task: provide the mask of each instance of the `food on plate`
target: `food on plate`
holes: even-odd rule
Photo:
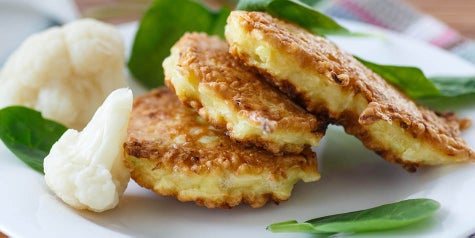
[[[392,230],[408,226],[422,221],[434,215],[441,207],[440,203],[432,199],[424,199],[418,198],[416,199],[409,199],[361,210],[325,216],[312,219],[300,223],[294,220],[290,220],[282,222],[274,223],[268,226],[267,230],[274,232],[302,232],[316,234],[332,234],[332,237],[338,233],[349,233],[374,232],[386,230]]]
[[[112,92],[98,109],[91,120],[81,132],[71,129],[67,130],[53,146],[50,152],[44,161],[45,180],[49,188],[66,203],[75,208],[99,212],[114,208],[118,203],[127,186],[130,179],[130,172],[124,164],[124,153],[123,144],[126,140],[129,117],[132,109],[133,97],[131,90],[123,87]]]
[[[126,85],[124,72],[125,50],[123,41],[117,29],[110,25],[89,19],[85,19],[72,22],[61,27],[55,27],[31,36],[10,56],[0,74],[0,80],[2,84],[0,88],[0,108],[12,105],[22,105],[42,112],[43,117],[60,122],[70,128],[80,129],[84,127],[110,92]]]
[[[254,147],[247,147],[230,139],[223,130],[217,129],[209,124],[197,114],[194,110],[184,106],[173,92],[166,88],[160,88],[135,99],[128,129],[128,139],[124,145],[127,164],[132,169],[131,176],[139,185],[152,190],[158,194],[175,197],[181,201],[194,201],[196,204],[210,208],[224,208],[233,207],[245,202],[253,207],[260,207],[270,200],[277,202],[286,200],[290,197],[293,186],[300,180],[307,182],[315,181],[319,179],[317,168],[316,154],[307,147],[301,154],[275,155],[265,150]]]
[[[244,63],[260,71],[273,84],[309,111],[317,115],[328,116],[332,122],[343,126],[348,133],[356,136],[369,148],[373,150],[387,160],[399,164],[411,172],[421,165],[433,165],[471,161],[475,160],[475,154],[460,136],[460,130],[467,125],[465,120],[459,120],[454,113],[440,114],[419,106],[404,94],[367,68],[350,55],[344,52],[326,39],[289,22],[277,19],[266,13],[235,11],[230,14],[225,32],[226,38],[230,46],[230,52]]]
[[[187,33],[171,48],[171,56],[164,60],[165,81],[183,103],[193,108],[213,126],[228,130],[228,135],[233,139],[242,143],[256,145],[275,153],[285,152],[290,153],[300,153],[308,146],[316,146],[326,130],[327,123],[317,118],[292,102],[289,98],[267,83],[258,75],[242,65],[229,54],[227,44],[217,37],[210,37],[205,34],[193,33]]]

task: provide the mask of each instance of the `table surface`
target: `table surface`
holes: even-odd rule
[[[457,30],[463,35],[471,39],[475,39],[475,0],[429,0],[431,1],[423,0],[406,0],[406,2],[410,3],[421,11],[431,15],[435,17],[444,22],[453,28]]]
[[[404,0],[411,4],[423,12],[432,15],[455,29],[468,38],[475,39],[475,0],[453,0],[449,1],[445,0],[433,0],[429,1],[425,0]],[[121,0],[76,0],[77,5],[81,12],[99,4],[109,4]],[[140,18],[138,13],[137,14],[113,21],[117,22],[126,21]],[[7,237],[0,232],[0,238],[4,238]]]

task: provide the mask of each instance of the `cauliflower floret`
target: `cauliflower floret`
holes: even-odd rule
[[[125,167],[123,145],[127,136],[127,129],[132,106],[133,97],[130,89],[123,88],[113,91],[99,108],[91,120],[81,133],[73,129],[68,129],[53,146],[49,154],[44,161],[45,180],[50,189],[67,204],[78,209],[86,209],[97,212],[114,208],[118,203],[127,186],[130,176],[129,170]]]
[[[126,77],[124,69],[125,55],[125,48],[120,34],[113,26],[90,19],[84,19],[67,24],[60,28],[56,27],[34,35],[27,39],[16,52],[12,54],[5,64],[3,69],[0,73],[0,108],[12,105],[23,105],[42,112],[44,117],[60,122],[70,128],[82,130],[109,93],[115,89],[126,86]]]

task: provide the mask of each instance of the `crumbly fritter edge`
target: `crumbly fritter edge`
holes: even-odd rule
[[[274,80],[274,75],[265,69],[256,69],[272,83],[277,86],[297,102],[317,114],[327,115],[332,118],[332,122],[346,126],[353,126],[357,124],[349,121],[356,121],[361,125],[368,125],[380,120],[398,124],[411,136],[424,140],[428,144],[437,145],[437,149],[450,156],[463,157],[471,160],[475,159],[474,153],[460,136],[460,129],[466,128],[469,122],[463,119],[459,119],[454,113],[436,113],[426,108],[419,106],[411,106],[409,111],[401,110],[384,101],[389,101],[385,90],[389,90],[392,95],[401,95],[399,100],[414,104],[407,96],[396,89],[379,76],[364,66],[350,55],[338,49],[338,47],[322,37],[317,36],[291,23],[274,18],[264,13],[234,11],[228,20],[234,17],[248,34],[258,33],[271,46],[289,53],[302,69],[324,76],[328,80],[338,84],[341,89],[361,95],[370,103],[366,109],[358,116],[351,112],[343,112],[344,116],[333,117],[331,112],[323,105],[312,105],[312,99],[307,97],[287,79]],[[249,56],[242,52],[231,42],[230,53],[240,58],[245,65],[256,68],[249,60]],[[358,137],[367,145],[376,144],[369,140],[367,136]],[[364,132],[350,128],[349,132],[358,135],[364,135]],[[315,42],[319,42],[318,50],[325,53],[316,53],[312,47]],[[377,83],[373,85],[359,79],[361,77]],[[413,168],[419,166],[418,164],[408,164],[406,168]],[[388,157],[388,152],[378,151],[383,156]],[[308,44],[303,47],[295,42]],[[392,159],[400,163],[405,162],[392,158]],[[297,33],[292,38],[287,35]],[[378,90],[381,86],[384,90]]]

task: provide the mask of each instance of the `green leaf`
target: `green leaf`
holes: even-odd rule
[[[389,82],[394,85],[407,94],[412,98],[419,99],[424,98],[447,97],[455,97],[472,94],[475,94],[475,76],[437,76],[428,78],[419,68],[408,66],[383,65],[370,62],[355,56],[359,61]]]
[[[412,98],[419,98],[439,96],[441,95],[441,93],[434,83],[428,79],[420,69],[415,67],[405,66],[383,65],[367,61],[361,58],[355,56],[356,60],[357,59],[367,67],[390,83],[402,90]]]
[[[420,221],[427,218],[435,213],[441,207],[437,201],[429,199],[410,199],[394,203],[388,204],[364,210],[322,217],[314,219],[301,223],[294,221],[290,221],[272,224],[266,228],[273,232],[294,232],[317,233],[330,233],[353,232],[367,232],[393,229],[403,227]]]
[[[67,129],[65,126],[50,120],[43,118],[40,112],[25,107],[17,106],[12,106],[0,109],[0,138],[9,149],[20,159],[29,166],[40,173],[44,173],[43,168],[43,160],[49,153],[52,146],[61,136]]]
[[[432,81],[439,90],[442,96],[449,97],[455,97],[464,95],[475,94],[475,76],[470,76],[466,77],[460,76],[461,77],[440,76],[435,77],[430,77],[429,80]]]
[[[146,87],[151,88],[157,87],[164,84],[164,77],[162,65],[163,60],[170,54],[170,49],[177,40],[186,32],[205,32],[211,34],[217,34],[223,38],[224,36],[224,26],[229,10],[223,8],[218,12],[214,12],[197,2],[190,0],[156,0],[143,16],[134,40],[131,56],[128,65],[130,71],[135,78]]]
[[[207,33],[212,35],[216,35],[224,39],[224,34],[227,18],[230,14],[230,10],[227,8],[221,8],[221,10],[215,13],[212,13],[214,18],[213,24],[209,27],[211,28],[207,31]]]
[[[323,1],[324,0],[300,0],[301,2],[305,4],[310,6],[314,6],[319,3]]]
[[[275,233],[280,232],[290,232],[309,233],[325,233],[325,232],[317,230],[312,224],[306,222],[300,223],[299,223],[295,220],[289,220],[289,221],[274,223],[268,226],[267,229],[268,230]]]
[[[347,29],[335,22],[332,18],[301,2],[296,0],[240,0],[237,6],[237,10],[254,11],[261,11],[266,12],[277,18],[282,18],[293,22],[318,34],[325,35],[335,34],[342,35],[358,35],[358,33],[352,33]]]

